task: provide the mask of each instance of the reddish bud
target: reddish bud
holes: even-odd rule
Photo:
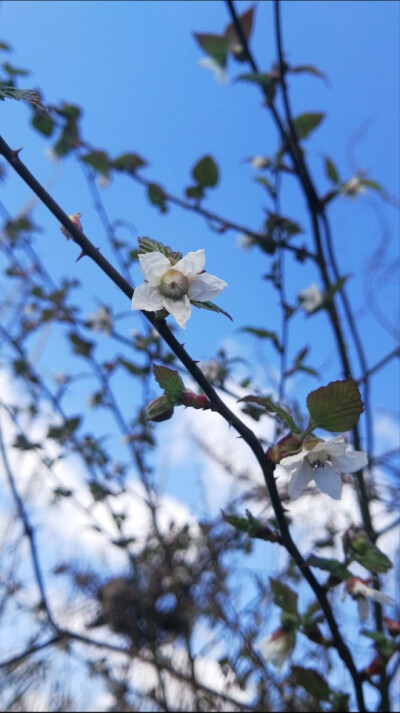
[[[290,433],[280,439],[276,445],[269,448],[266,453],[267,456],[273,463],[277,464],[285,457],[299,453],[302,447],[302,441],[296,436]]]
[[[384,617],[384,621],[389,633],[392,637],[397,637],[400,633],[400,621],[398,621],[391,619],[387,617]]]
[[[197,409],[201,409],[205,410],[211,408],[211,404],[207,396],[203,394],[197,394],[186,388],[181,394],[179,398],[179,404]]]
[[[384,662],[382,657],[379,653],[371,662],[370,664],[361,671],[361,675],[364,680],[369,679],[376,675],[381,673],[384,667]]]

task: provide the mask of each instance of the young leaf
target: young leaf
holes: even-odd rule
[[[289,67],[287,71],[294,74],[305,73],[311,74],[317,77],[322,79],[325,83],[329,85],[329,81],[325,74],[313,66],[311,65],[300,65],[302,66]]]
[[[85,163],[91,166],[94,170],[103,175],[107,176],[109,172],[110,161],[107,155],[104,151],[92,151],[82,156],[81,155],[81,160]]]
[[[213,187],[217,185],[219,179],[218,168],[214,160],[211,156],[207,155],[197,162],[192,171],[192,175],[200,186]]]
[[[171,403],[172,405],[178,403],[181,395],[185,388],[184,384],[178,372],[165,366],[157,365],[153,365],[153,373],[158,383],[164,391],[165,395]]]
[[[300,115],[294,119],[294,124],[297,136],[299,140],[307,138],[312,131],[319,126],[319,125],[324,118],[324,113],[306,113],[301,115]]]
[[[325,157],[324,161],[325,165],[325,171],[326,175],[333,184],[336,185],[340,184],[340,178],[337,170],[334,164],[330,158],[329,157]]]
[[[193,33],[196,40],[205,53],[209,56],[216,62],[218,66],[224,69],[226,65],[229,49],[229,37],[206,33]]]
[[[170,247],[158,242],[153,240],[145,236],[138,238],[139,248],[139,252],[140,254],[157,251],[161,253],[167,257],[172,258],[174,262],[178,262],[182,257],[182,253],[177,251],[175,253]]]
[[[297,602],[298,595],[291,588],[280,581],[280,580],[270,577],[271,590],[272,590],[274,597],[274,601],[276,605],[285,611],[291,614],[298,615]]]
[[[132,153],[125,153],[120,156],[112,161],[111,165],[115,170],[128,173],[130,174],[134,174],[138,168],[144,167],[148,165],[147,161],[140,156],[136,154]]]
[[[42,103],[40,100],[40,94],[35,90],[20,90],[15,88],[11,86],[6,86],[2,85],[0,88],[0,100],[2,101],[6,98],[10,98],[18,101],[23,100],[27,101],[34,106],[43,111],[48,111],[46,107]]]
[[[44,135],[48,137],[52,135],[55,127],[55,123],[52,117],[48,114],[39,111],[35,111],[31,120],[32,126]]]
[[[161,212],[163,213],[167,212],[166,194],[161,186],[155,183],[149,183],[147,189],[148,197],[151,203],[159,207]]]
[[[357,385],[351,378],[347,380],[331,382],[326,386],[320,388],[310,393],[307,398],[307,407],[315,428],[322,428],[330,432],[345,432],[351,429],[358,421],[364,407]]]
[[[204,309],[224,314],[224,315],[232,321],[233,321],[233,318],[228,313],[212,302],[210,301],[202,301],[190,300],[191,304],[196,307],[202,309]]]
[[[71,342],[74,352],[83,356],[87,358],[90,357],[92,349],[93,349],[94,343],[83,339],[77,334],[73,332],[69,332],[68,336]]]
[[[276,414],[277,417],[288,425],[293,434],[297,434],[301,432],[288,412],[273,401],[271,397],[254,395],[249,395],[239,400],[238,402],[255,403],[265,408],[268,413]]]
[[[319,557],[315,555],[310,555],[307,559],[307,564],[312,567],[315,567],[324,571],[328,571],[335,577],[340,580],[345,581],[354,575],[342,564],[336,559],[332,559]]]

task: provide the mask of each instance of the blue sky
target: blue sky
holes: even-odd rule
[[[0,37],[15,48],[9,59],[15,66],[31,69],[31,76],[20,79],[19,87],[40,89],[49,105],[63,100],[83,106],[82,132],[85,138],[114,157],[128,151],[140,153],[151,165],[142,173],[181,197],[190,180],[190,169],[204,154],[211,154],[219,164],[221,179],[217,188],[209,191],[205,207],[255,230],[260,229],[267,208],[272,209],[266,193],[254,182],[255,172],[244,159],[256,155],[271,155],[277,148],[277,132],[256,88],[233,79],[246,69],[230,60],[228,68],[231,83],[221,85],[197,62],[204,56],[193,39],[192,32],[221,32],[229,20],[224,2],[13,2],[0,4]],[[325,120],[305,145],[309,165],[321,194],[330,188],[323,171],[323,157],[333,158],[343,179],[363,168],[393,196],[399,195],[399,34],[399,3],[381,2],[282,2],[283,41],[290,64],[312,64],[326,75],[330,84],[304,74],[289,79],[294,115],[309,111],[326,112]],[[237,233],[212,233],[200,216],[172,207],[165,217],[149,204],[142,189],[126,177],[115,178],[101,194],[111,219],[122,218],[134,226],[131,234],[120,234],[136,247],[136,235],[147,235],[183,252],[205,247],[208,271],[228,281],[228,287],[216,301],[233,316],[233,324],[221,316],[197,310],[180,336],[195,359],[209,359],[221,345],[248,359],[255,359],[255,341],[237,331],[245,324],[280,331],[280,314],[272,288],[261,277],[270,269],[267,257],[255,249],[248,252],[237,246]],[[373,274],[372,256],[386,232],[390,239],[388,256],[398,258],[398,210],[370,193],[355,200],[342,198],[328,208],[342,274],[349,274],[348,290],[367,350],[370,367],[394,346],[393,338],[365,311],[365,290]],[[82,212],[84,231],[112,262],[103,230],[79,167],[71,158],[59,165],[49,162],[44,150],[51,144],[29,127],[30,108],[18,102],[1,102],[1,132],[11,147],[24,147],[21,157],[68,213]],[[82,281],[82,305],[85,315],[97,308],[99,299],[113,306],[116,313],[127,309],[126,333],[140,326],[139,316],[129,312],[129,302],[88,259],[75,264],[76,248],[62,238],[57,223],[44,207],[36,205],[33,219],[45,228],[36,238],[36,248],[56,280],[68,270]],[[307,343],[311,349],[309,363],[322,368],[322,382],[302,376],[291,384],[303,395],[330,379],[341,378],[330,330],[323,315],[307,318],[301,311],[292,321],[288,355],[293,356]],[[276,58],[272,2],[262,2],[257,5],[255,26],[251,45],[262,69],[268,71]],[[377,418],[397,407],[399,378],[397,364],[393,363],[374,380],[373,396]],[[310,245],[310,227],[306,208],[293,179],[283,180],[282,213],[299,222],[305,231],[299,240]],[[17,212],[33,198],[20,179],[9,171],[7,181],[1,184],[1,198],[11,213]],[[318,279],[313,267],[301,266],[287,258],[287,300],[295,305],[297,291]],[[377,286],[380,310],[394,320],[398,307],[398,281],[393,275]],[[40,364],[59,372],[56,341]],[[271,368],[277,368],[277,355],[267,343],[264,352]],[[183,499],[194,499],[192,484],[180,488]],[[169,492],[179,496],[179,472]],[[242,13],[251,3],[237,2],[237,9]],[[143,280],[137,266],[133,276],[138,283]]]

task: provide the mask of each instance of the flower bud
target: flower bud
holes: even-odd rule
[[[158,397],[152,401],[148,404],[145,410],[146,415],[146,419],[152,421],[156,422],[160,422],[168,420],[172,417],[174,411],[174,407],[166,396],[164,395]]]
[[[197,409],[201,409],[205,410],[211,408],[210,402],[207,396],[203,394],[197,394],[189,389],[185,389],[181,394],[179,400],[179,404]]]
[[[82,231],[82,226],[80,218],[81,218],[81,213],[76,213],[68,216],[72,223],[81,231]],[[67,239],[71,239],[73,237],[72,236],[69,232],[64,226],[60,226],[60,229]]]
[[[296,454],[300,452],[302,448],[302,441],[296,436],[290,433],[280,439],[276,445],[269,448],[266,453],[267,456],[273,463],[278,464],[284,457]]]

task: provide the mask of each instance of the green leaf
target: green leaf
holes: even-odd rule
[[[37,442],[32,442],[26,438],[25,434],[18,434],[15,439],[12,445],[15,448],[24,451],[32,450],[36,449],[40,449],[43,447]]]
[[[345,581],[354,575],[342,564],[336,559],[332,559],[319,557],[314,555],[310,555],[307,559],[307,565],[326,571],[330,572],[333,576],[342,581]]]
[[[198,185],[194,186],[189,186],[185,189],[185,193],[186,197],[196,199],[194,200],[199,200],[203,198],[205,194],[204,195],[204,190],[202,186],[201,185]]]
[[[245,12],[238,16],[238,19],[240,23],[243,34],[246,40],[249,40],[253,28],[254,14],[256,6],[257,5],[253,4]],[[229,38],[231,42],[232,41],[239,41],[236,31],[234,27],[233,23],[229,23],[225,29],[225,36]]]
[[[147,187],[147,191],[148,197],[151,203],[159,207],[161,212],[163,213],[167,212],[166,194],[161,186],[155,183],[149,183]]]
[[[109,495],[113,495],[112,491],[104,486],[93,480],[89,482],[89,489],[94,500],[97,501],[101,501],[105,499]]]
[[[107,155],[104,151],[91,151],[80,158],[83,162],[91,166],[94,170],[103,175],[108,176],[109,173],[110,161]]]
[[[270,577],[270,582],[275,604],[286,612],[298,616],[297,600],[299,596],[289,586],[284,584],[280,580]]]
[[[148,165],[147,161],[137,154],[131,153],[125,153],[120,156],[112,161],[111,166],[116,170],[130,174],[134,174],[138,168],[144,167]]]
[[[233,322],[233,318],[229,314],[211,301],[202,301],[190,300],[191,304],[197,308],[204,309],[215,312],[223,314]]]
[[[359,390],[354,380],[349,379],[347,380],[330,382],[327,386],[322,387],[310,393],[307,398],[307,407],[315,428],[322,428],[330,432],[345,432],[350,430],[358,421],[364,407]]]
[[[268,396],[249,395],[240,399],[238,402],[255,403],[263,407],[269,413],[276,414],[277,418],[281,420],[288,425],[292,433],[297,434],[302,431],[297,426],[289,413],[284,409],[274,402],[272,398]]]
[[[198,161],[192,170],[192,175],[199,185],[203,187],[213,187],[217,185],[219,179],[218,168],[214,160],[211,156],[207,155]]]
[[[267,330],[261,328],[249,327],[243,327],[240,331],[251,334],[255,336],[260,339],[270,339],[275,347],[279,353],[282,353],[282,347],[279,341],[277,334],[273,331]]]
[[[294,119],[294,124],[297,136],[299,140],[307,138],[313,130],[319,126],[325,115],[322,113],[306,113],[301,115],[300,115]]]
[[[178,403],[181,395],[185,388],[184,384],[178,372],[165,366],[157,365],[153,365],[153,373],[158,383],[164,391],[166,398],[173,404]]]
[[[94,343],[83,339],[77,334],[73,332],[69,332],[68,336],[72,345],[74,353],[81,355],[87,358],[91,357],[92,348],[93,350]]]
[[[226,515],[222,510],[222,519],[226,522],[234,527],[238,530],[247,534],[251,538],[256,539],[260,539],[265,541],[276,542],[280,541],[280,536],[278,532],[270,528],[267,523],[253,517],[251,513],[247,509],[246,513],[247,519],[232,515]]]
[[[193,33],[194,37],[200,46],[205,52],[209,56],[216,62],[218,66],[224,69],[226,65],[229,49],[230,42],[228,37],[209,33]]]
[[[364,178],[360,179],[360,184],[361,186],[365,186],[373,190],[375,190],[379,192],[382,192],[382,188],[379,183],[376,182],[368,179],[362,179]]]
[[[388,557],[373,543],[369,539],[364,531],[360,531],[349,539],[344,541],[347,553],[356,561],[374,574],[385,573],[393,566]]]
[[[145,236],[138,238],[139,248],[139,253],[142,254],[155,251],[161,253],[167,257],[172,259],[175,263],[179,261],[182,257],[182,253],[178,251],[173,251],[170,247],[163,244],[159,242],[153,240]]]
[[[55,123],[52,117],[48,114],[45,114],[36,110],[31,120],[32,126],[44,135],[48,137],[52,135],[55,128]]]
[[[313,669],[305,668],[297,666],[292,666],[291,671],[291,680],[298,686],[300,686],[305,689],[307,693],[319,700],[329,701],[331,695],[331,691],[326,681],[318,672]]]
[[[136,376],[143,376],[147,371],[147,367],[141,367],[128,360],[118,356],[118,363],[126,369],[130,373]]]
[[[10,76],[26,76],[30,74],[28,70],[17,68],[13,66],[10,63],[6,62],[2,65],[3,70]]]
[[[275,95],[277,82],[276,78],[267,72],[253,72],[249,73],[245,73],[238,76],[235,81],[243,81],[255,84],[261,86],[267,96],[269,101],[273,101]]]
[[[334,185],[338,185],[340,183],[340,179],[339,174],[334,164],[330,158],[329,157],[325,157],[324,161],[325,167],[325,171],[326,175],[329,179]]]
[[[325,83],[329,85],[329,81],[325,74],[321,71],[311,65],[302,65],[294,67],[290,67],[286,70],[292,74],[307,73],[322,79]]]

